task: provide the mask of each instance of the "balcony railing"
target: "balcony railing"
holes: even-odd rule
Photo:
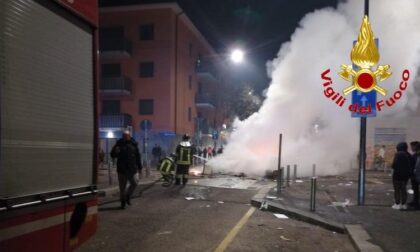
[[[212,95],[201,94],[197,94],[195,98],[195,102],[197,107],[202,107],[215,108],[216,106],[216,101],[215,97],[211,96]]]
[[[132,89],[132,85],[131,80],[125,77],[102,77],[100,85],[100,91],[102,94],[121,95],[127,95],[131,94]]]
[[[100,115],[100,128],[127,128],[127,126],[132,126],[132,116],[128,114],[104,114]]]
[[[199,78],[202,78],[207,80],[210,82],[218,81],[217,80],[217,76],[216,71],[214,66],[211,62],[203,60],[198,60],[196,66],[196,73]]]
[[[99,46],[101,54],[102,57],[115,56],[130,56],[132,51],[132,47],[130,41],[124,38],[101,38],[99,42]]]

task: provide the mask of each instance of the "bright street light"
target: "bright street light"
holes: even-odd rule
[[[231,61],[236,64],[242,63],[244,60],[244,52],[240,49],[236,49],[232,51],[230,57]]]

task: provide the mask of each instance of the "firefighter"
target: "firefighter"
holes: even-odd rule
[[[190,142],[190,138],[188,134],[184,134],[182,138],[182,142],[177,146],[176,151],[176,161],[177,166],[176,177],[176,181],[175,185],[180,185],[182,179],[182,185],[186,185],[188,181],[189,168],[192,163],[193,151],[193,149]]]
[[[172,154],[159,161],[159,168],[158,168],[161,173],[164,180],[164,183],[161,185],[166,187],[171,185],[172,182],[174,177],[175,168],[175,164],[176,154],[172,153]]]

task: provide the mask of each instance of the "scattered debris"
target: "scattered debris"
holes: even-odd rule
[[[222,201],[218,201],[219,204],[224,204],[224,202]]]
[[[269,199],[275,199],[278,197],[274,196],[267,195],[266,198]]]
[[[352,184],[353,183],[349,183],[345,184],[345,186],[351,186]]]
[[[283,230],[285,228],[279,227],[275,229],[279,230]]]
[[[290,241],[292,240],[285,237],[286,236],[281,235],[280,238],[285,241]]]
[[[333,203],[329,206],[342,207],[346,207],[351,205],[350,200],[351,199],[345,199],[345,201],[343,202],[331,202]]]
[[[288,216],[283,214],[274,214],[274,216],[280,219],[288,219]]]
[[[191,201],[189,200],[194,200],[196,198],[192,197],[185,197],[186,200]]]
[[[165,231],[157,233],[157,235],[165,235],[172,234],[172,231]]]
[[[206,205],[207,208],[212,207],[210,205]]]
[[[267,210],[268,208],[268,203],[265,201],[264,201],[261,203],[260,210]]]
[[[295,180],[296,183],[303,183],[303,180]]]

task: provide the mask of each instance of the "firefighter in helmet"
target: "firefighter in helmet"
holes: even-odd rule
[[[175,164],[176,154],[173,153],[160,160],[158,168],[162,175],[163,181],[165,182],[161,185],[166,187],[170,186],[173,181],[174,177],[175,168]]]
[[[176,179],[175,185],[180,185],[182,179],[182,184],[185,185],[188,181],[188,177],[190,165],[192,164],[193,153],[193,149],[191,144],[189,140],[190,140],[190,136],[188,134],[184,134],[180,143],[177,147],[176,150],[176,162],[177,166]]]

